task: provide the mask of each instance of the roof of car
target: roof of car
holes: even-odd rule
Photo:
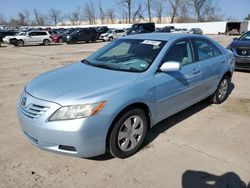
[[[176,39],[185,37],[189,37],[191,36],[190,34],[170,33],[158,33],[154,32],[156,33],[148,33],[142,34],[128,35],[123,38],[130,39],[141,39],[156,40],[169,41],[171,39]],[[192,36],[194,36],[193,34]]]

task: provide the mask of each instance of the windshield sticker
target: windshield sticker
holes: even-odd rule
[[[141,43],[143,44],[147,44],[150,45],[159,46],[161,43],[162,42],[150,40],[145,40]]]

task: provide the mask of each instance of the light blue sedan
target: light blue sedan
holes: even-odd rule
[[[134,154],[141,148],[147,132],[150,128],[166,118],[208,97],[212,103],[221,103],[229,96],[229,86],[234,68],[234,61],[233,54],[212,40],[204,36],[180,34],[151,33],[127,36],[112,42],[80,62],[75,63],[56,70],[44,73],[27,84],[19,99],[18,106],[18,114],[22,131],[29,141],[39,148],[67,155],[76,156],[87,158],[103,154],[107,152],[118,158],[125,158]]]

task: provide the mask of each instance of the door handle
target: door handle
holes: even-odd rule
[[[200,72],[200,70],[196,69],[194,69],[193,72],[193,74],[199,74]]]

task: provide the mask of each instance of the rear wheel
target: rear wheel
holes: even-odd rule
[[[72,44],[76,44],[77,43],[77,39],[73,38],[71,41]]]
[[[211,102],[215,104],[219,104],[225,101],[227,98],[229,94],[229,90],[230,78],[226,76],[221,80],[221,81],[217,89],[213,95],[209,98]]]
[[[50,43],[51,42],[47,39],[44,39],[43,41],[43,45],[48,46]]]
[[[147,119],[145,112],[141,109],[137,108],[126,112],[118,119],[113,128],[110,135],[109,140],[109,144],[108,149],[109,153],[115,157],[120,158],[125,158],[131,156],[137,152],[141,147],[144,141],[147,131],[148,124]]]
[[[113,39],[113,37],[109,37],[109,40],[107,41],[112,41]]]
[[[96,38],[94,37],[92,37],[91,40],[91,42],[96,42]]]
[[[24,41],[22,40],[17,40],[16,42],[16,46],[21,47],[25,46],[24,45]]]

